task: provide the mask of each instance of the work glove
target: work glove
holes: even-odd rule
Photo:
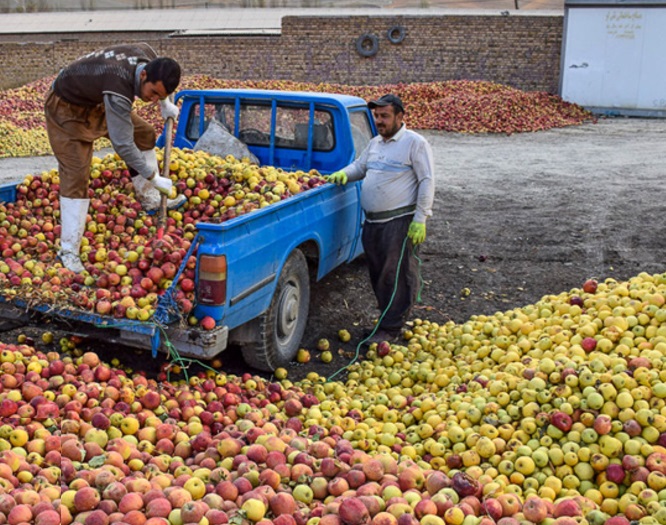
[[[161,193],[169,197],[171,194],[173,183],[170,178],[163,177],[155,173],[152,178],[148,179],[151,184]]]
[[[344,171],[338,171],[331,174],[327,177],[328,182],[333,183],[337,185],[343,185],[347,183],[348,179],[348,178]]]
[[[407,235],[411,240],[414,245],[418,245],[425,241],[426,235],[426,227],[425,223],[421,223],[413,221],[410,225],[408,231]]]
[[[171,102],[171,101],[168,97],[159,101],[161,112],[162,117],[166,120],[171,117],[175,122],[179,114],[179,110],[178,106]]]

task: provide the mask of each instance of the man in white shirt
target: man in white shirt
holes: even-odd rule
[[[403,124],[404,106],[399,97],[393,94],[387,94],[367,105],[372,109],[379,135],[372,139],[357,160],[343,169],[330,175],[329,181],[338,184],[364,179],[361,195],[361,205],[365,213],[362,240],[368,264],[371,283],[380,309],[384,314],[374,336],[367,343],[395,340],[410,313],[418,292],[418,265],[415,257],[418,246],[426,239],[426,217],[431,216],[434,197],[434,165],[432,152],[427,140]]]

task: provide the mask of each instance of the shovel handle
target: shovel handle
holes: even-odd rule
[[[172,146],[173,128],[174,123],[173,118],[169,117],[166,122],[166,126],[165,143],[163,159],[163,176],[167,178],[170,176],[170,159]],[[167,212],[167,195],[161,194],[157,235],[158,240],[161,240],[163,236],[165,227]]]

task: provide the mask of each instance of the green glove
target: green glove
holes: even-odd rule
[[[348,180],[347,176],[344,171],[338,171],[331,174],[327,177],[328,182],[333,183],[337,185],[342,185],[346,184]]]
[[[426,235],[426,227],[425,223],[412,222],[409,227],[407,235],[412,241],[413,245],[417,245],[425,241]]]

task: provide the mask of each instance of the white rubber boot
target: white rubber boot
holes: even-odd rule
[[[60,242],[61,246],[58,256],[65,267],[75,273],[82,273],[85,269],[80,258],[80,247],[82,238],[85,228],[87,215],[89,204],[89,199],[76,199],[60,197],[60,209],[61,229]]]
[[[139,175],[132,178],[136,196],[145,211],[155,211],[159,209],[161,200],[161,194],[151,183],[142,176]],[[147,163],[156,173],[159,169],[155,149],[142,152]],[[179,208],[186,202],[187,198],[183,195],[179,195],[174,199],[167,199],[167,209],[171,210]]]

